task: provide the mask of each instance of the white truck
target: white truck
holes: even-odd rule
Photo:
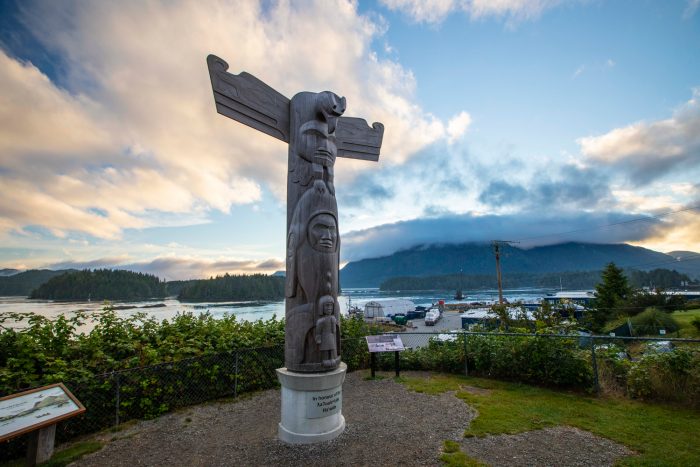
[[[442,316],[440,311],[436,308],[431,308],[426,312],[425,319],[425,325],[428,326],[433,326],[440,320]]]

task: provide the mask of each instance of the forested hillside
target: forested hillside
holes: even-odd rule
[[[700,260],[677,261],[673,256],[639,247],[623,244],[602,244],[564,243],[526,249],[503,245],[501,255],[501,266],[504,276],[516,273],[537,274],[603,270],[606,264],[613,262],[621,267],[643,270],[670,267],[693,278],[700,278]],[[495,276],[495,261],[492,246],[488,244],[472,244],[420,246],[397,252],[389,256],[350,262],[341,271],[340,277],[343,287],[379,287],[381,283],[392,277],[407,276],[415,277],[459,274],[460,269],[467,275]]]
[[[28,296],[32,291],[52,278],[63,274],[67,272],[71,272],[74,270],[61,270],[57,271],[49,270],[28,270],[28,271],[0,277],[0,296]]]
[[[205,280],[191,281],[183,286],[177,299],[188,301],[229,300],[278,300],[284,298],[285,277],[270,276],[262,274],[244,275],[226,275]]]
[[[30,299],[76,300],[138,300],[154,298],[162,298],[166,296],[166,285],[157,277],[152,275],[123,270],[111,270],[104,269],[92,271],[87,270],[65,273],[55,277],[31,292]]]

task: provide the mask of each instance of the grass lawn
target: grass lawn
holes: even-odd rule
[[[695,310],[681,311],[675,311],[670,315],[680,324],[680,333],[681,337],[692,338],[700,337],[700,333],[696,327],[690,322],[696,319],[700,319],[700,309],[693,309]]]
[[[414,391],[434,394],[454,390],[459,398],[478,410],[479,414],[466,432],[464,436],[484,436],[494,434],[511,434],[560,425],[577,427],[625,445],[640,454],[620,460],[619,465],[677,465],[681,466],[700,465],[700,412],[688,409],[621,399],[587,397],[583,395],[556,391],[514,383],[508,383],[491,380],[453,375],[434,375],[429,379],[409,377],[401,378],[402,383]],[[447,444],[443,460],[452,465],[478,465],[473,461]],[[489,390],[479,394],[462,390],[465,385]]]

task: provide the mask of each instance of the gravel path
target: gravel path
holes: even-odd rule
[[[117,439],[108,443],[102,450],[84,458],[73,465],[90,466],[184,465],[198,466],[229,465],[243,466],[284,465],[438,465],[443,440],[461,440],[474,412],[453,394],[427,395],[408,391],[405,387],[389,378],[381,380],[364,380],[365,372],[354,372],[347,375],[343,388],[343,413],[346,419],[346,431],[333,441],[313,445],[291,446],[276,440],[280,411],[280,395],[278,390],[265,391],[250,398],[231,403],[206,404],[163,416],[156,420],[141,422],[116,434]],[[109,434],[100,436],[108,441],[114,435]]]
[[[634,454],[623,446],[574,428],[559,427],[519,434],[466,439],[462,436],[476,412],[452,394],[430,395],[412,392],[390,378],[379,380],[365,380],[366,372],[359,371],[348,374],[343,387],[343,413],[346,419],[346,431],[335,440],[314,445],[292,446],[279,442],[276,437],[280,411],[280,395],[278,390],[270,390],[234,401],[199,405],[149,421],[141,421],[115,434],[105,433],[94,436],[108,443],[102,450],[85,457],[73,465],[86,466],[186,465],[197,466],[234,465],[238,466],[337,465],[440,465],[439,457],[444,439],[459,441],[466,454],[492,465],[517,465],[598,466],[613,464],[616,458]],[[410,376],[428,376],[427,374],[406,372]]]

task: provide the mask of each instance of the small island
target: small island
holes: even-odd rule
[[[183,285],[177,298],[182,301],[230,301],[269,300],[280,300],[284,298],[285,279],[283,277],[260,274],[246,275],[231,275],[227,274],[205,280],[190,281]]]
[[[29,299],[74,300],[143,300],[155,298],[164,298],[167,294],[166,283],[153,275],[122,270],[97,269],[68,272],[52,278],[31,292]]]

